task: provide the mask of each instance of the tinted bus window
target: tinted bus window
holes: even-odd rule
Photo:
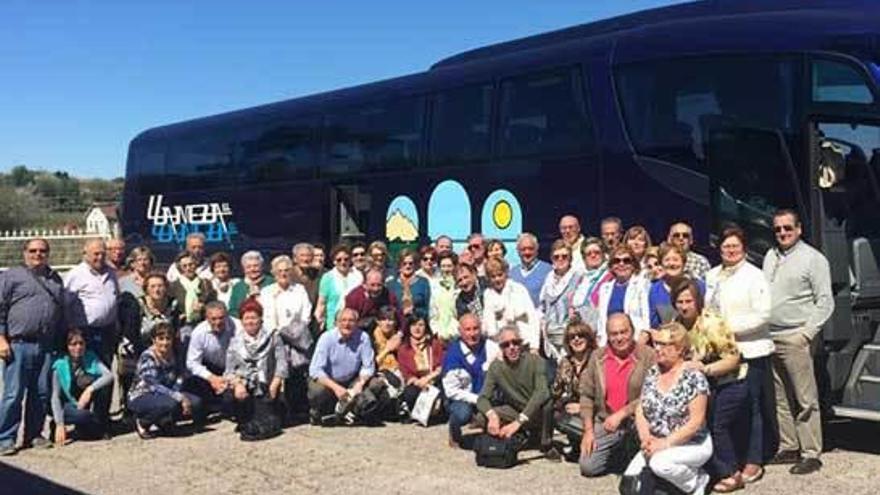
[[[861,73],[855,67],[841,62],[828,60],[817,60],[812,63],[812,100],[818,102],[838,102],[868,104],[875,102],[873,96]]]
[[[511,78],[503,81],[501,88],[501,125],[500,154],[507,157],[534,154],[548,155],[577,153],[593,149],[592,130],[586,112],[580,78],[578,73],[573,67],[554,71]]]
[[[164,143],[151,143],[132,146],[129,159],[131,164],[127,181],[131,181],[136,191],[144,195],[160,193],[164,190],[165,174],[165,148]]]
[[[328,115],[325,122],[325,137],[326,155],[321,170],[321,175],[334,175],[356,173],[362,170],[378,170],[403,169],[416,166],[421,146],[424,108],[424,98],[407,98],[353,108],[348,111]]]
[[[453,165],[457,162],[478,160],[488,158],[491,150],[490,135],[490,116],[492,104],[493,89],[491,84],[483,84],[444,91],[435,95],[432,120],[431,163],[439,165]]]
[[[778,59],[717,58],[661,61],[624,66],[617,71],[618,93],[630,139],[639,154],[674,163],[705,173],[705,142],[711,129],[718,126],[756,127],[790,130],[796,126],[795,112],[796,72],[794,62]]]
[[[237,176],[233,163],[234,149],[234,144],[222,131],[211,129],[205,129],[196,134],[179,136],[170,142],[166,169],[168,181],[168,187],[173,190],[198,190],[231,186],[236,182]]]
[[[239,137],[239,168],[246,182],[254,183],[310,179],[314,177],[318,155],[317,124],[320,119],[316,118],[282,119],[271,121],[265,125],[259,125]]]

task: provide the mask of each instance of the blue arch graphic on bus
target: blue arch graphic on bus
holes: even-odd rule
[[[507,250],[506,260],[512,264],[517,262],[516,245],[516,239],[522,231],[523,212],[519,201],[513,193],[505,189],[500,189],[491,193],[483,204],[481,219],[482,234],[488,239],[497,239],[503,242]]]
[[[453,248],[456,252],[464,249],[468,235],[473,232],[471,222],[471,203],[467,191],[457,180],[446,180],[437,185],[431,194],[428,204],[427,220],[428,224],[428,235],[431,241],[442,235],[447,235],[453,239]]]

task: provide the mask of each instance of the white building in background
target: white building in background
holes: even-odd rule
[[[117,213],[117,205],[113,204],[105,204],[103,205],[95,205],[90,208],[86,215],[86,233],[100,235],[108,237],[118,237],[120,233],[119,219]]]

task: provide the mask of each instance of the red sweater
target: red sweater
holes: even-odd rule
[[[408,340],[401,345],[397,352],[397,359],[399,364],[399,368],[403,376],[405,382],[412,378],[420,378],[429,373],[423,372],[419,372],[416,367],[415,358],[416,351]],[[429,361],[431,364],[431,371],[441,368],[443,363],[443,348],[438,338],[433,338],[429,348]]]

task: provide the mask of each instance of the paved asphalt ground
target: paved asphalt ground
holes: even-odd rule
[[[126,495],[323,493],[344,494],[350,493],[503,494],[550,493],[557,494],[616,493],[617,478],[613,475],[598,479],[581,478],[575,464],[554,464],[541,459],[535,450],[522,453],[520,465],[506,472],[476,468],[471,452],[453,450],[446,446],[446,428],[441,425],[426,429],[412,425],[391,425],[373,428],[318,428],[305,425],[287,429],[283,435],[265,442],[245,443],[239,441],[230,422],[211,425],[207,432],[180,438],[161,438],[144,442],[132,433],[119,436],[108,442],[78,442],[59,449],[31,450],[0,460],[0,495],[89,493]],[[829,426],[827,433],[829,451],[823,456],[824,470],[813,475],[798,477],[789,475],[785,466],[769,466],[765,479],[740,493],[764,494],[787,493],[802,495],[834,493],[840,495],[877,494],[880,490],[880,424],[843,422]]]

